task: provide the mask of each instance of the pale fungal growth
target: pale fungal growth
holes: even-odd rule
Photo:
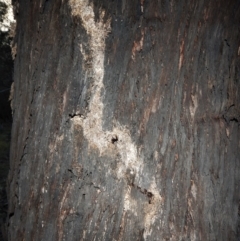
[[[154,196],[153,197],[152,204],[154,205],[149,205],[145,206],[144,213],[145,211],[144,224],[145,226],[144,239],[147,240],[147,236],[150,236],[152,231],[152,226],[156,220],[156,219],[158,212],[161,212],[162,197],[160,195],[158,191],[157,185],[155,180],[153,180],[149,189]]]
[[[118,164],[116,174],[119,179],[123,179],[127,170],[131,170],[131,174],[135,176],[135,180],[139,182],[140,175],[143,169],[143,160],[139,157],[137,148],[131,137],[129,130],[116,121],[114,121],[114,127],[112,131],[103,131],[103,107],[102,95],[104,87],[103,81],[104,73],[104,63],[105,39],[110,30],[110,19],[104,21],[105,11],[100,9],[99,19],[96,23],[93,7],[87,0],[69,0],[69,3],[72,10],[72,15],[80,18],[82,24],[90,38],[88,48],[90,48],[92,56],[92,77],[94,81],[89,107],[89,111],[86,117],[75,116],[71,119],[74,125],[79,125],[82,127],[83,133],[89,144],[90,148],[94,148],[98,150],[100,155],[110,155],[109,150],[109,145],[116,147],[118,152],[121,156],[121,160]],[[144,220],[145,225],[146,235],[150,234],[150,227],[155,220],[154,215],[155,217],[159,204],[160,196],[157,190],[155,180],[149,191],[154,195],[153,205],[146,204],[153,207],[146,211],[146,220]],[[137,216],[137,202],[131,198],[129,189],[127,189],[125,193],[124,202],[124,211],[130,210]],[[86,52],[80,43],[80,50],[84,59],[87,59]]]
[[[136,52],[140,52],[143,48],[144,38],[145,34],[144,30],[141,30],[141,39],[139,41],[135,41],[133,42],[132,53],[132,59],[135,60]]]
[[[191,181],[191,193],[195,200],[196,200],[197,194],[197,187],[193,181]]]
[[[109,137],[111,137],[111,144],[116,143],[123,162],[118,166],[118,178],[123,178],[126,169],[129,168],[133,169],[138,174],[142,168],[142,161],[137,159],[137,148],[132,140],[129,132],[126,127],[121,126],[118,122],[115,122],[115,128],[111,131],[103,131],[103,103],[101,94],[104,87],[103,81],[104,73],[104,63],[105,39],[110,29],[110,19],[104,22],[105,11],[100,9],[100,18],[98,22],[95,22],[95,17],[93,7],[85,0],[70,0],[69,2],[72,9],[72,14],[80,18],[84,27],[90,38],[89,44],[92,54],[92,75],[94,82],[92,93],[92,97],[89,106],[89,112],[85,119],[78,116],[72,118],[75,124],[82,126],[85,138],[88,140],[90,146],[99,150],[100,155],[108,154],[109,142]],[[85,53],[83,46],[80,44],[80,49],[84,57]]]
[[[197,107],[198,107],[198,102],[197,95],[195,95],[191,94],[191,98],[192,102],[189,107],[190,111],[191,118],[193,119],[195,115]]]

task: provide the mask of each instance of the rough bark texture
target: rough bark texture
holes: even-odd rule
[[[16,3],[17,25],[17,56],[15,62],[14,120],[12,132],[11,158],[9,180],[9,240],[192,240],[239,240],[240,232],[240,141],[239,137],[240,105],[240,0],[203,1],[127,0],[118,1],[100,0],[38,1],[20,0]]]

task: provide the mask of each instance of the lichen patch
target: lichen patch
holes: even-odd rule
[[[191,103],[189,108],[192,120],[194,118],[198,105],[198,100],[197,95],[190,94],[192,95],[191,96],[192,103]]]
[[[133,42],[132,53],[132,59],[135,60],[135,58],[136,52],[140,52],[143,48],[144,39],[145,33],[143,29],[141,32],[141,37],[139,41],[135,41]]]
[[[161,210],[162,210],[161,207],[162,203],[163,203],[161,195],[159,193],[155,180],[152,180],[152,182],[148,191],[153,195],[151,204],[145,206],[144,213],[145,211],[144,224],[144,228],[145,226],[144,233],[144,239],[147,240],[147,237],[151,235],[152,230],[152,226],[156,220],[156,218]]]
[[[103,110],[104,106],[102,98],[102,95],[104,88],[103,80],[104,76],[104,65],[105,43],[105,39],[110,30],[110,25],[111,19],[104,20],[105,12],[104,10],[100,10],[99,14],[100,18],[96,23],[93,8],[87,0],[68,0],[72,10],[72,15],[80,18],[83,26],[89,36],[89,47],[92,55],[91,76],[93,79],[92,95],[90,101],[88,114],[84,118],[78,115],[77,115],[70,119],[73,121],[73,126],[78,125],[82,127],[84,136],[88,142],[90,147],[98,150],[100,155],[110,155],[115,152],[108,151],[111,144],[112,148],[116,148],[121,160],[117,165],[116,175],[118,179],[125,179],[127,171],[130,171],[131,175],[135,177],[134,181],[139,182],[140,177],[143,170],[144,163],[138,152],[138,149],[136,145],[132,140],[130,132],[126,126],[121,125],[118,121],[114,120],[114,128],[110,131],[105,131],[103,128]],[[154,196],[154,200],[152,204],[146,203],[147,206],[151,205],[151,207],[146,207],[146,218],[144,222],[145,228],[147,231],[146,236],[148,236],[150,231],[150,227],[155,220],[155,216],[161,200],[155,181],[153,182],[150,188]],[[125,211],[131,210],[136,216],[138,211],[137,206],[137,202],[131,197],[129,187],[127,185],[123,199]],[[144,33],[135,51],[139,51],[143,47]],[[87,58],[83,45],[79,45],[84,59]]]
[[[115,128],[111,131],[103,131],[103,102],[101,93],[104,87],[103,81],[104,73],[104,63],[105,41],[107,34],[110,30],[110,19],[104,22],[105,11],[100,9],[100,19],[96,23],[93,8],[87,1],[81,0],[78,1],[74,0],[70,0],[69,2],[74,16],[78,16],[82,21],[83,26],[90,37],[89,46],[93,55],[92,60],[92,75],[94,82],[92,91],[92,95],[89,106],[89,112],[85,118],[78,116],[76,116],[72,119],[75,125],[81,125],[86,139],[88,140],[90,147],[98,149],[100,155],[107,154],[109,146],[109,137],[117,136],[117,140],[115,144],[121,156],[122,161],[118,168],[118,172],[117,174],[118,178],[123,178],[126,169],[129,168],[138,173],[141,171],[142,163],[137,157],[137,148],[131,138],[130,133],[127,128],[121,125],[115,120]],[[84,51],[83,45],[80,45],[80,50],[84,56],[86,51]]]

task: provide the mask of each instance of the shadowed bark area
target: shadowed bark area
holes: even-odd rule
[[[240,105],[240,2],[236,0],[202,1],[166,1],[162,0],[104,1],[69,0],[41,1],[20,0],[15,3],[15,13],[17,17],[17,32],[15,38],[17,45],[14,76],[13,124],[8,194],[9,199],[8,240],[196,240],[238,240],[240,235],[240,141],[239,137]]]
[[[6,15],[9,7],[5,2],[0,1],[0,240],[4,240],[7,235],[6,228],[6,221],[8,209],[7,196],[6,186],[9,169],[9,155],[10,147],[11,127],[12,119],[10,103],[9,98],[12,80],[13,78],[13,61],[11,51],[11,33],[13,30],[13,25],[10,27],[5,25]]]

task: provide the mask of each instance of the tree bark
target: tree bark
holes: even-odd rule
[[[14,109],[8,194],[9,200],[8,240],[192,240],[240,240],[240,147],[239,131],[240,111],[240,0],[151,1],[147,0],[118,1],[100,0],[70,0],[40,1],[20,0],[15,3],[17,22],[16,42],[17,48],[14,76]]]

